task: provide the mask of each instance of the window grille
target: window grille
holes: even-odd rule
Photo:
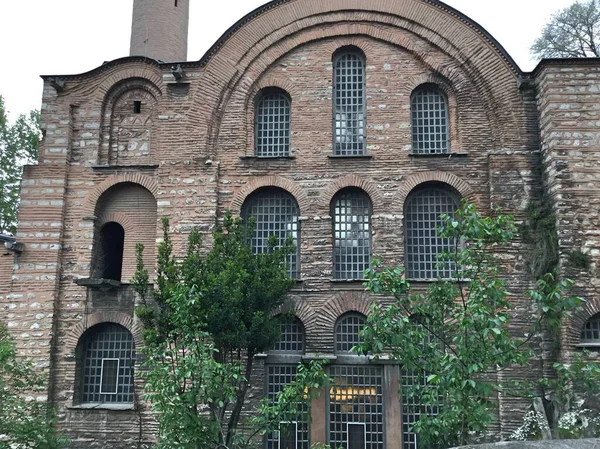
[[[412,426],[419,420],[421,416],[435,416],[440,412],[438,407],[427,406],[421,405],[416,397],[407,397],[403,394],[402,403],[402,420],[403,442],[403,449],[419,449],[418,439],[416,434],[412,430]],[[403,370],[401,376],[402,388],[407,389],[415,385],[426,385],[427,374],[413,370]]]
[[[302,412],[300,416],[289,416],[289,420],[281,423],[280,431],[267,435],[266,440],[266,449],[309,449],[309,424],[308,415],[309,411],[307,406],[304,403],[301,407]],[[278,393],[294,380],[297,369],[295,365],[267,365],[267,396],[269,400],[275,401]]]
[[[103,324],[92,329],[83,342],[83,363],[82,392],[81,399],[83,403],[133,403],[134,399],[133,395],[134,365],[135,352],[132,334],[125,327],[115,324]]]
[[[445,95],[436,87],[431,86],[419,89],[413,93],[411,100],[413,144],[413,153],[428,154],[445,153],[449,152],[449,140],[448,109]]]
[[[295,199],[284,191],[276,189],[268,189],[256,193],[249,198],[244,205],[242,215],[245,220],[251,217],[255,217],[255,229],[250,241],[255,253],[267,252],[269,238],[273,235],[277,236],[282,245],[289,236],[293,241],[297,250],[288,257],[288,275],[293,278],[298,278],[299,242],[299,232],[298,209]]]
[[[365,155],[365,70],[364,58],[357,52],[348,52],[341,54],[334,59],[334,133],[335,137],[334,148],[334,154],[341,156]]]
[[[256,155],[259,157],[287,157],[290,153],[290,123],[291,105],[288,96],[281,92],[274,91],[264,93],[261,97],[256,107],[255,132]]]
[[[365,325],[366,321],[365,317],[362,315],[352,313],[343,316],[337,323],[335,331],[335,353],[341,353],[350,352],[350,350],[361,342],[359,335],[360,332]]]
[[[275,352],[281,352],[303,354],[304,352],[304,327],[301,321],[296,317],[292,317],[290,318],[286,317],[281,319],[280,324],[281,337],[279,342],[275,344],[272,351]]]
[[[369,268],[371,256],[371,203],[369,198],[364,192],[356,190],[349,190],[337,195],[334,200],[333,215],[334,241],[334,279],[364,279],[364,270]]]
[[[353,366],[331,365],[330,374],[334,381],[329,393],[329,443],[332,448],[343,447],[349,449],[384,449],[384,405],[382,387],[382,370],[380,366],[357,365]]]
[[[431,280],[440,278],[451,279],[454,266],[451,261],[440,261],[436,256],[443,252],[450,251],[454,246],[454,241],[437,236],[437,227],[441,225],[440,215],[445,214],[452,216],[459,207],[459,201],[453,193],[446,189],[439,187],[428,187],[411,194],[407,201],[405,210],[406,242],[406,267],[408,279]]]
[[[587,321],[581,333],[580,344],[600,345],[600,313]]]

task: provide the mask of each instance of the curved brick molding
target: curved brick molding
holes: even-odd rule
[[[373,183],[364,178],[354,174],[350,174],[336,179],[330,184],[326,188],[323,193],[321,205],[325,210],[330,210],[330,206],[333,199],[338,192],[346,188],[358,188],[367,193],[373,206],[372,214],[375,215],[383,212],[378,208],[386,206],[384,200],[380,192]]]
[[[406,178],[402,184],[395,199],[396,205],[395,209],[403,210],[406,199],[411,192],[418,186],[425,183],[436,182],[447,184],[456,190],[462,198],[465,198],[472,202],[476,201],[474,189],[468,183],[461,178],[449,172],[435,171],[427,171],[412,175]]]
[[[304,214],[308,209],[309,205],[308,199],[305,193],[300,186],[293,181],[276,175],[254,178],[242,189],[236,193],[229,207],[232,213],[239,216],[241,213],[241,209],[247,197],[257,190],[262,188],[275,187],[283,189],[292,195],[298,203],[300,214]]]
[[[83,210],[83,216],[92,216],[95,212],[97,203],[102,194],[115,185],[122,183],[131,183],[138,184],[144,187],[156,198],[158,193],[159,188],[157,182],[152,178],[146,175],[140,173],[130,172],[129,172],[111,176],[101,183],[95,186],[88,194],[84,203]]]

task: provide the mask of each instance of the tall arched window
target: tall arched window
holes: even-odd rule
[[[280,319],[281,339],[268,354],[266,369],[267,373],[267,396],[270,400],[275,401],[278,393],[282,391],[286,385],[292,383],[296,375],[298,364],[301,360],[305,345],[304,325],[297,317],[286,317]],[[300,406],[300,414],[291,416],[280,423],[279,431],[266,435],[266,449],[309,449],[309,410],[305,403]]]
[[[365,270],[369,267],[371,259],[371,202],[367,194],[359,189],[345,189],[336,195],[332,202],[333,232],[333,241],[334,253],[333,258],[334,270],[334,278],[344,280],[363,279]]]
[[[255,116],[255,145],[257,157],[287,157],[290,153],[290,136],[291,102],[289,96],[283,91],[279,89],[267,89],[261,93],[256,105]]]
[[[412,130],[413,142],[413,152],[420,154],[429,154],[446,153],[450,151],[449,138],[448,107],[448,103],[445,95],[437,86],[428,84],[418,88],[414,91],[411,97]]]
[[[595,346],[600,347],[600,314],[597,314],[588,320],[585,325],[581,332],[580,342],[580,346]]]
[[[299,215],[297,202],[290,194],[281,189],[269,188],[254,193],[247,199],[242,208],[242,216],[245,221],[251,217],[255,217],[255,229],[251,241],[252,246],[256,253],[261,253],[267,251],[269,238],[273,235],[277,236],[282,245],[290,236],[296,246],[296,251],[288,257],[288,268],[290,277],[297,278],[299,266]]]
[[[341,51],[333,57],[333,77],[334,127],[334,154],[340,156],[353,156],[365,154],[366,127],[365,120],[366,103],[365,86],[365,59],[362,53],[355,48]]]
[[[95,326],[87,331],[82,337],[78,345],[79,360],[78,379],[80,392],[79,397],[81,403],[134,403],[134,371],[135,349],[132,334],[123,326],[112,323],[103,323]]]
[[[405,228],[406,250],[405,260],[407,277],[411,279],[425,280],[448,279],[452,277],[453,264],[445,261],[441,266],[437,255],[451,250],[454,246],[454,242],[446,238],[442,238],[437,235],[437,227],[441,225],[440,214],[453,215],[460,205],[460,201],[457,195],[444,184],[427,184],[413,191],[409,196],[405,205]]]
[[[349,352],[351,348],[360,342],[359,333],[365,324],[366,320],[363,314],[349,313],[342,316],[338,321],[335,327],[335,352],[338,358],[337,363],[332,364],[329,369],[330,375],[334,380],[329,391],[329,443],[331,447],[344,447],[348,449],[384,449],[384,419],[385,413],[383,401],[383,372],[381,366],[361,363],[365,358]]]

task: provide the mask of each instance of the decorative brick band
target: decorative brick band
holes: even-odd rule
[[[241,215],[241,209],[246,199],[254,192],[262,188],[273,187],[281,188],[293,196],[296,200],[301,214],[309,208],[308,198],[300,186],[293,181],[276,175],[272,175],[253,179],[242,189],[236,193],[230,205],[231,212],[235,215]]]
[[[131,183],[138,184],[145,188],[156,198],[159,188],[157,182],[152,178],[146,175],[139,173],[131,172],[127,172],[111,176],[101,183],[95,186],[88,194],[84,205],[83,216],[87,216],[94,215],[98,200],[103,193],[115,185],[122,183]]]
[[[114,323],[122,326],[129,330],[132,334],[137,349],[143,347],[142,328],[134,321],[133,317],[124,313],[115,311],[104,311],[90,314],[85,316],[81,321],[71,328],[64,341],[69,353],[74,353],[80,339],[85,332],[98,324],[107,323]]]
[[[473,202],[475,201],[475,193],[472,187],[465,181],[452,173],[439,171],[426,171],[409,176],[402,184],[395,199],[395,209],[399,210],[403,210],[405,202],[409,194],[419,185],[431,182],[437,182],[447,184],[458,192],[461,197]]]
[[[355,174],[351,174],[336,179],[336,180],[327,187],[323,193],[322,202],[321,206],[329,210],[330,205],[333,198],[340,190],[347,188],[358,188],[366,192],[370,198],[373,206],[373,211],[371,212],[375,215],[383,212],[376,209],[380,207],[385,207],[385,202],[381,194],[377,189],[375,185],[367,180]]]

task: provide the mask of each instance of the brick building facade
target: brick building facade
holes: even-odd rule
[[[135,268],[134,244],[144,242],[148,266],[152,266],[162,216],[169,217],[176,249],[183,252],[187,233],[197,225],[207,234],[225,210],[258,216],[266,228],[296,238],[298,248],[293,275],[299,279],[289,298],[298,320],[284,329],[290,344],[256,362],[252,397],[263,397],[270,379],[287,379],[293,374],[289,360],[319,354],[332,356],[331,373],[351,391],[362,391],[366,411],[335,412],[348,405],[345,398],[325,394],[312,405],[312,425],[297,424],[298,447],[307,448],[310,441],[345,445],[348,440],[365,441],[367,448],[417,448],[408,423],[417,416],[401,404],[396,391],[403,374],[396,364],[366,364],[344,353],[374,298],[365,293],[359,278],[373,255],[383,255],[388,264],[406,264],[418,289],[440,275],[430,262],[436,244],[434,211],[451,211],[466,197],[484,212],[499,206],[522,221],[528,204],[547,193],[556,212],[562,271],[569,272],[569,254],[580,251],[591,259],[589,270],[576,273],[578,291],[588,302],[564,327],[560,357],[566,358],[581,345],[600,345],[599,214],[600,61],[596,60],[544,60],[533,73],[523,73],[497,42],[475,22],[437,0],[273,0],[233,25],[199,62],[162,63],[186,58],[188,1],[135,0],[131,55],[79,75],[45,76],[42,110],[43,141],[37,166],[25,167],[17,238],[23,252],[0,251],[0,309],[23,354],[34,358],[51,376],[45,397],[59,408],[59,426],[72,438],[72,447],[132,448],[152,442],[155,423],[147,405],[140,400],[141,382],[135,375],[135,348],[142,346],[140,328],[133,314],[135,297],[129,284]],[[535,284],[525,267],[526,246],[520,242],[503,252],[508,288],[517,305],[514,322],[516,331],[532,317],[524,292]],[[504,439],[519,423],[527,403],[499,397],[496,436]],[[533,360],[531,369],[512,375],[542,377],[541,365]],[[277,441],[271,437],[264,445],[276,449]],[[428,241],[416,229],[431,232]]]

